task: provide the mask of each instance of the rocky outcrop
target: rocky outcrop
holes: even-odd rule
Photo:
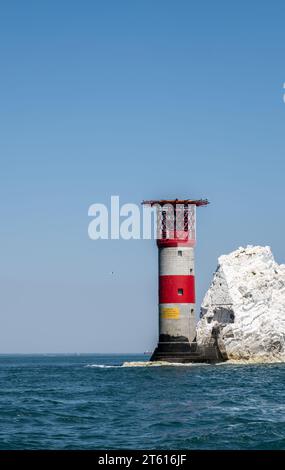
[[[275,261],[269,247],[248,246],[244,248],[240,248],[228,255],[221,256],[218,260],[218,266],[211,285],[204,298],[201,308],[200,320],[197,326],[197,341],[199,346],[217,344],[224,359],[271,361],[285,361],[285,265],[278,265]]]

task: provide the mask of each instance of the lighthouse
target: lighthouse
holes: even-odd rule
[[[193,200],[189,199],[185,200],[174,199],[176,200],[159,200],[143,201],[143,204],[156,208],[157,220],[157,233],[159,288],[158,296],[159,310],[159,335],[158,344],[151,357],[151,361],[184,362],[215,362],[220,356],[213,338],[213,348],[205,350],[198,347],[196,341],[195,292],[195,256],[194,251],[196,240],[196,207],[205,206],[209,203],[207,199]]]

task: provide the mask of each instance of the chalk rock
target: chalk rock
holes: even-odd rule
[[[197,326],[197,342],[201,345],[217,344],[222,354],[225,359],[273,361],[285,361],[285,264],[278,265],[273,258],[270,247],[250,246],[245,248],[240,248],[230,254],[219,257],[218,264],[212,283],[203,300],[201,308],[200,320]]]

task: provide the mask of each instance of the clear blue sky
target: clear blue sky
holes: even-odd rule
[[[207,197],[211,202],[210,207],[198,209],[198,241],[196,256],[198,307],[208,286],[219,255],[248,243],[270,245],[278,262],[285,262],[284,237],[285,105],[283,101],[283,83],[285,79],[285,1],[193,1],[189,0],[91,1],[50,0],[45,2],[12,0],[1,3],[0,10],[0,179],[1,252],[0,269],[0,352],[136,352],[152,348],[157,341],[157,255],[154,241],[91,241],[88,237],[88,207],[95,202],[108,202],[111,195],[119,194],[122,202],[139,202],[143,199],[174,197]]]

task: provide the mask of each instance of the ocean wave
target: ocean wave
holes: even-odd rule
[[[238,365],[266,364],[278,363],[283,361],[270,360],[258,359],[253,359],[244,360],[240,359],[231,359],[226,361],[213,364],[207,363],[174,363],[163,361],[126,361],[119,365],[103,364],[88,364],[83,367],[90,368],[110,369],[119,368],[133,368],[166,367],[186,367],[209,366]]]
[[[170,367],[168,366],[175,367],[191,367],[196,366],[207,365],[209,364],[203,363],[172,363],[164,361],[139,361],[137,362],[134,361],[130,362],[124,362],[122,366],[123,367]]]
[[[244,364],[242,365],[251,364],[267,364],[284,363],[284,359],[274,356],[266,356],[268,357],[262,356],[256,356],[258,357],[247,358],[249,359],[245,359],[235,358],[237,359],[232,358],[220,364]]]
[[[144,367],[186,367],[205,366],[210,364],[204,363],[174,363],[163,361],[125,361],[127,362],[123,362],[121,365],[95,364],[88,364],[83,367],[92,368],[110,369],[114,368],[121,368]]]
[[[83,367],[90,368],[100,368],[104,369],[115,368],[119,368],[123,366],[121,365],[115,365],[99,364],[88,364]]]

